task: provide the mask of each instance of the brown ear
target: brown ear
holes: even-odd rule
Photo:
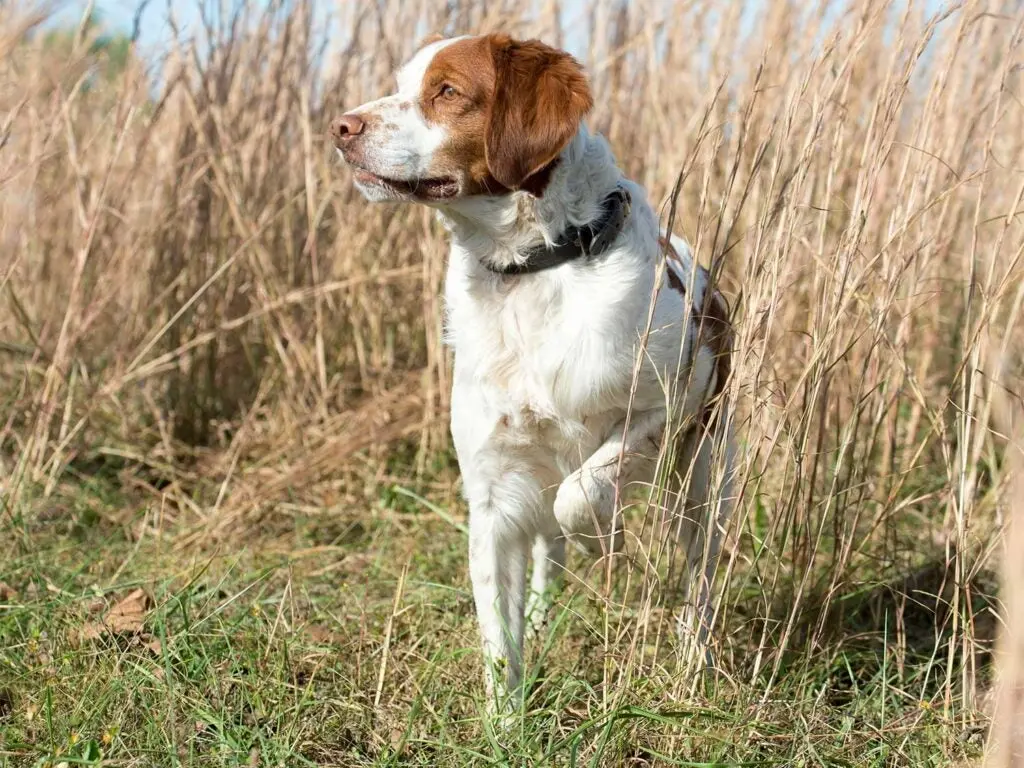
[[[492,38],[492,52],[495,68],[495,90],[485,137],[485,157],[491,176],[508,189],[521,189],[529,178],[550,164],[573,138],[583,118],[594,105],[586,77],[580,64],[568,54],[534,40],[517,43],[504,35]]]

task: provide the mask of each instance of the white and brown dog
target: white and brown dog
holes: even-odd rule
[[[590,134],[582,123],[593,103],[586,75],[574,58],[539,42],[491,35],[430,41],[398,72],[396,93],[358,107],[331,123],[333,139],[365,197],[374,201],[413,201],[433,207],[452,237],[446,282],[447,332],[455,353],[451,427],[469,506],[469,567],[487,664],[488,689],[499,697],[520,689],[524,622],[545,613],[550,588],[565,566],[565,538],[594,553],[620,546],[619,490],[629,482],[651,483],[669,414],[682,428],[680,473],[687,479],[686,511],[676,523],[687,554],[690,576],[701,575],[697,613],[702,641],[710,618],[708,585],[717,561],[721,528],[728,514],[733,455],[729,421],[719,396],[729,372],[730,327],[725,304],[682,239],[664,236],[641,187],[623,177],[604,138]],[[529,607],[526,572],[532,551]]]

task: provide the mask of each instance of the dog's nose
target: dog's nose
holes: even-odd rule
[[[336,141],[346,141],[358,135],[364,130],[365,124],[362,118],[356,114],[348,113],[333,121],[331,128],[332,135]]]

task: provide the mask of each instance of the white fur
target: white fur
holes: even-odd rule
[[[592,552],[621,547],[621,534],[612,542],[607,536],[616,526],[616,484],[650,481],[671,401],[677,418],[697,419],[715,385],[715,361],[707,347],[691,353],[696,336],[690,303],[703,304],[706,274],[695,267],[687,243],[672,239],[680,258],[675,268],[687,290],[684,297],[664,283],[657,294],[650,335],[640,351],[661,255],[658,223],[641,187],[623,177],[605,140],[582,127],[565,150],[541,198],[520,192],[500,197],[465,197],[436,206],[452,240],[446,283],[447,339],[455,351],[451,428],[470,509],[470,572],[488,669],[488,688],[498,696],[520,689],[525,622],[538,627],[548,604],[550,584],[564,567],[564,538]],[[712,575],[718,551],[718,531],[729,509],[713,488],[727,489],[727,478],[712,479],[712,446],[731,443],[724,412],[715,433],[703,439],[692,429],[682,447],[694,461],[686,518],[679,525],[693,573],[706,560],[705,575]],[[540,273],[505,277],[486,268],[520,260],[524,248],[542,241],[555,242],[569,224],[580,225],[598,218],[603,200],[620,184],[632,197],[632,210],[613,248],[589,262],[581,259]],[[431,128],[410,122],[378,148],[381,158],[415,158],[432,144]],[[420,52],[399,76],[400,92],[412,92],[435,51]],[[710,605],[707,578],[701,586],[701,637],[705,636]],[[358,108],[361,114],[387,108],[388,99]],[[527,611],[527,564],[533,554],[534,568]],[[633,392],[636,360],[643,360]],[[705,504],[713,497],[717,506],[712,512]]]
[[[444,126],[428,123],[419,106],[420,86],[429,65],[437,53],[460,38],[453,38],[432,43],[419,51],[396,75],[397,91],[393,94],[363,105],[358,111],[364,115],[372,115],[381,125],[388,126],[385,130],[369,131],[365,139],[365,170],[386,178],[409,181],[428,176],[436,151],[448,140],[448,131]],[[386,189],[374,184],[362,184],[357,180],[357,184],[366,197],[372,200],[385,200],[393,198]]]

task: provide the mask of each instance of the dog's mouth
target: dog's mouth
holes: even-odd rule
[[[457,179],[450,177],[424,178],[412,180],[404,180],[385,177],[356,166],[352,166],[354,178],[357,183],[364,186],[380,187],[398,197],[426,200],[443,200],[455,197],[459,191],[459,185]]]

